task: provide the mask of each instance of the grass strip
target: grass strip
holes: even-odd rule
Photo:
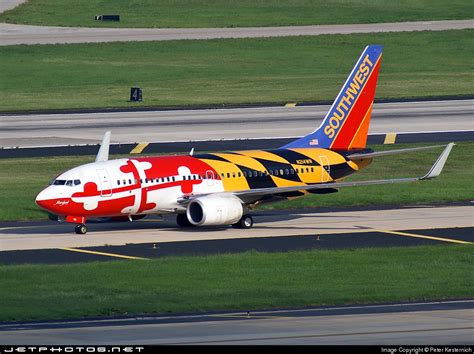
[[[472,29],[455,31],[390,33],[249,39],[85,44],[58,45],[6,46],[0,52],[0,111],[51,109],[161,106],[255,103],[273,103],[333,100],[364,47],[371,43],[385,45],[376,98],[414,98],[440,96],[464,96],[474,94],[473,76],[474,70],[474,38]],[[143,91],[143,103],[128,102],[131,87],[141,87]]]
[[[0,266],[0,321],[71,318],[152,313],[195,312],[213,310],[247,310],[269,308],[372,303],[404,301],[435,300],[473,297],[473,278],[466,275],[472,271],[474,245],[444,245],[401,248],[376,248],[370,249],[309,251],[282,253],[258,253],[254,251],[238,254],[207,256],[172,257],[146,261],[121,261],[58,265],[38,265]]]
[[[454,147],[442,173],[439,177],[433,180],[407,184],[400,184],[360,187],[341,188],[338,193],[323,195],[311,195],[289,201],[280,202],[272,204],[264,204],[261,208],[272,209],[280,209],[314,207],[336,207],[366,205],[405,205],[425,203],[436,203],[474,200],[474,190],[471,185],[474,177],[474,166],[466,162],[474,159],[474,142],[463,142]],[[95,157],[91,156],[74,157],[0,159],[0,199],[9,203],[0,203],[0,221],[17,220],[30,220],[46,218],[46,214],[37,207],[34,202],[35,197],[47,184],[50,180],[61,172],[84,163],[93,162]],[[376,158],[372,165],[358,173],[351,176],[350,180],[362,180],[420,176],[426,173],[442,150],[442,148],[420,152]],[[428,144],[401,144],[394,146],[372,146],[376,151],[388,149],[421,146]]]
[[[63,0],[29,0],[28,2],[12,10],[0,15],[0,21],[25,24],[71,26],[104,27],[233,27],[299,25],[356,23],[368,23],[471,18],[474,8],[472,1],[466,0],[407,0],[399,1],[383,0],[371,1],[349,0],[329,1],[319,0],[273,0],[269,1],[239,0],[133,0],[75,0],[65,5]],[[94,16],[103,14],[121,14],[120,22],[108,22],[94,21]]]

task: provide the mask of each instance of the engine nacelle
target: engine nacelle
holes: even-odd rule
[[[197,198],[189,203],[186,212],[188,220],[194,225],[198,226],[205,225],[228,225],[237,223],[242,217],[244,210],[242,203],[238,198],[231,195],[223,196],[210,195]]]

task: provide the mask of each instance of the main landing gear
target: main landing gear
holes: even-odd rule
[[[177,214],[176,219],[176,223],[177,221],[178,226],[183,227],[192,227],[194,226],[188,219],[186,214]]]
[[[242,229],[250,229],[253,225],[253,218],[249,215],[244,215],[237,223],[233,224],[232,225],[233,228]]]
[[[80,234],[82,235],[86,234],[88,230],[86,225],[84,224],[79,224],[75,226],[75,230],[76,234]]]

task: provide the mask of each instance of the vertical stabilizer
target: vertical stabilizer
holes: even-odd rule
[[[329,110],[322,123],[315,131],[310,134],[292,142],[281,148],[309,148],[314,147],[325,148],[335,150],[346,150],[361,149],[365,147],[366,143],[373,103],[375,95],[378,72],[380,67],[383,47],[379,45],[369,45],[364,50],[335,100]]]

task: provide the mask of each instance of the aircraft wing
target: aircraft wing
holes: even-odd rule
[[[398,154],[418,151],[436,148],[446,146],[444,145],[437,145],[433,146],[419,147],[414,148],[400,149],[385,151],[371,152],[363,153],[358,153],[350,154],[346,155],[347,158],[351,160],[357,160],[377,157],[382,156]]]
[[[391,179],[362,181],[344,182],[337,182],[321,183],[301,186],[281,187],[262,188],[229,192],[223,192],[217,194],[231,194],[239,198],[245,203],[252,203],[264,196],[300,191],[331,190],[344,187],[361,186],[387,184],[411,182],[422,180],[427,180],[435,178],[440,174],[450,153],[454,143],[449,143],[445,148],[431,168],[424,176],[418,177]],[[183,197],[178,200],[178,203],[185,205],[192,200],[207,194],[194,194]],[[409,151],[413,151],[413,149],[403,149]],[[432,146],[425,148],[434,148]],[[397,153],[401,152],[397,149]]]
[[[276,194],[299,191],[308,191],[322,189],[331,189],[344,187],[361,186],[386,184],[412,182],[423,180],[427,180],[435,178],[440,174],[450,153],[454,143],[449,143],[445,148],[429,171],[424,176],[407,178],[376,180],[360,181],[346,182],[337,182],[321,183],[303,186],[297,186],[278,188],[278,187],[247,190],[232,192],[235,196],[239,197],[242,201],[247,202],[252,199],[266,195]]]

